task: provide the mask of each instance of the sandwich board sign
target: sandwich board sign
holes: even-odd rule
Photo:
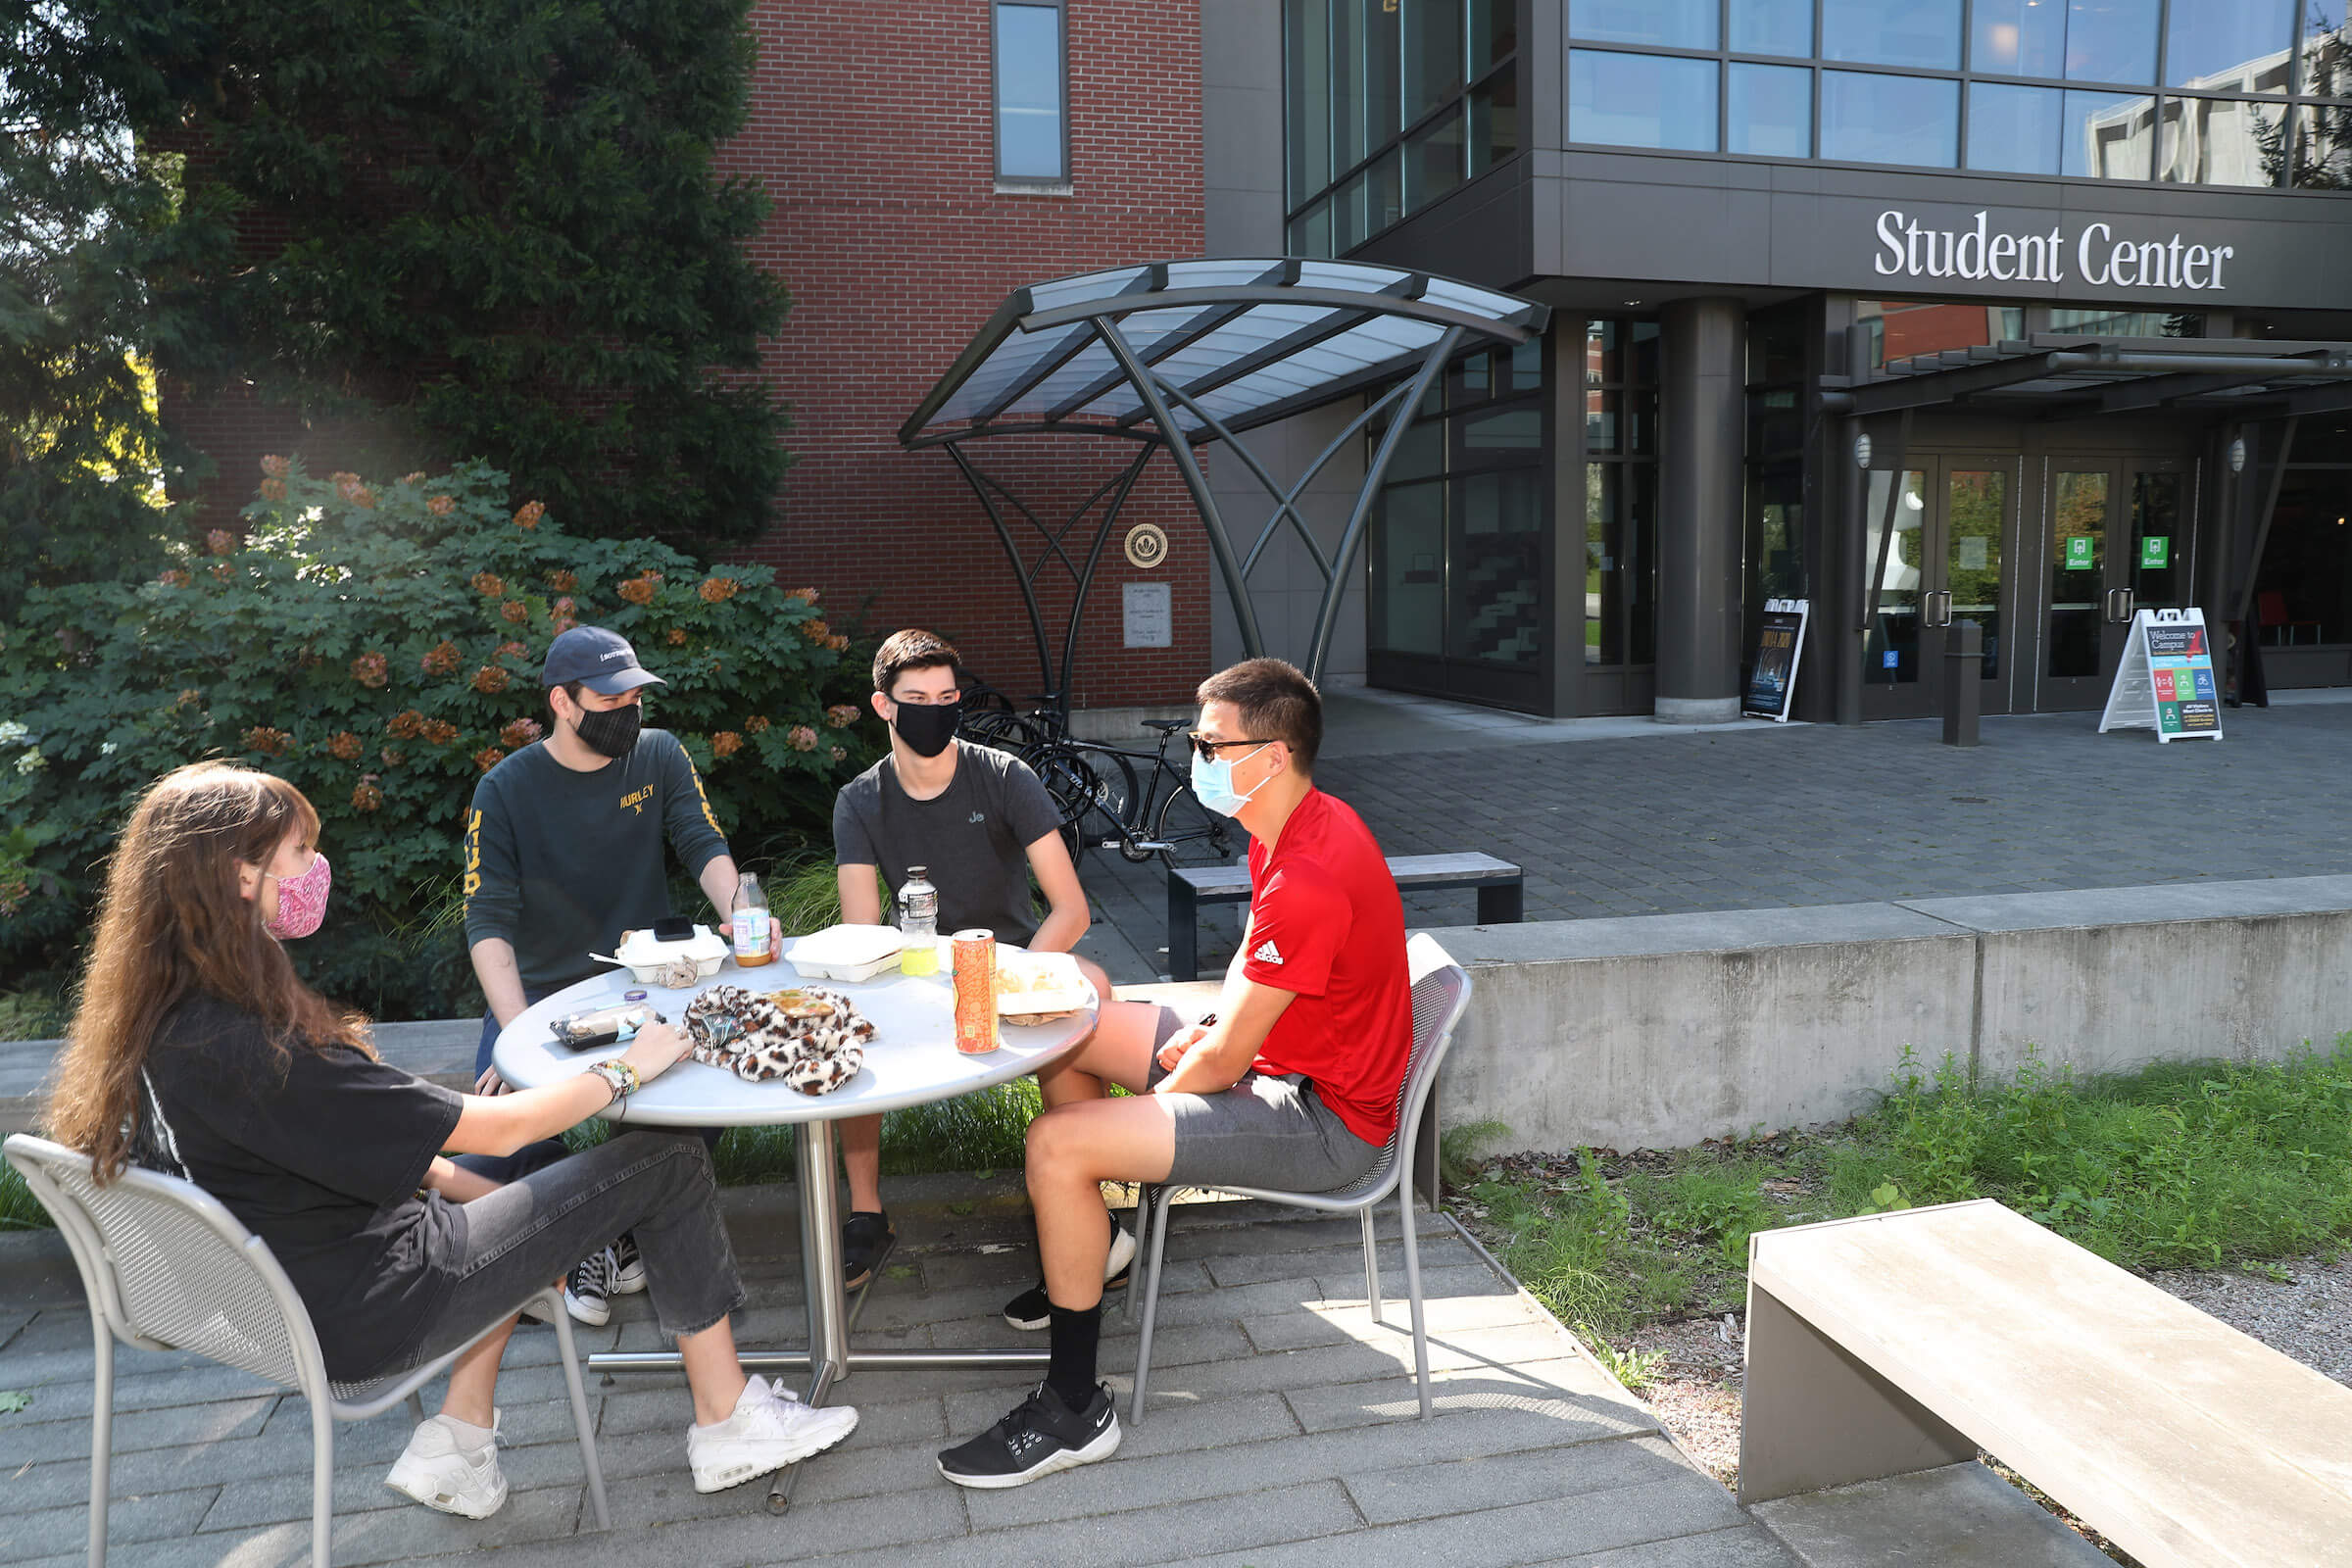
[[[1785,723],[1788,721],[1808,612],[1807,599],[1767,600],[1754,660],[1743,702],[1743,714]]]
[[[2138,611],[2134,613],[2121,664],[2114,679],[2099,727],[2101,734],[2111,729],[2152,728],[2161,744],[2177,738],[2222,738],[2218,693],[2207,631],[2201,609]]]

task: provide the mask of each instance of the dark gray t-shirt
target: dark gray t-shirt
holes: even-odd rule
[[[588,955],[612,952],[622,930],[646,926],[670,913],[663,850],[664,838],[697,879],[710,860],[729,852],[691,760],[675,737],[662,729],[645,729],[628,755],[586,773],[564,766],[539,741],[501,760],[476,786],[465,832],[465,921],[467,946],[493,936],[513,944],[523,986],[535,993],[557,989],[603,970]]]
[[[892,903],[883,919],[896,921],[895,902],[909,865],[925,865],[927,879],[940,891],[939,929],[942,935],[968,928],[990,928],[1001,941],[1027,946],[1040,920],[1030,885],[1026,847],[1058,828],[1061,813],[1029,766],[1005,753],[956,740],[957,767],[949,788],[935,799],[920,802],[909,797],[898,781],[894,758],[888,755],[839,791],[834,813],[836,864],[873,864],[881,869]]]

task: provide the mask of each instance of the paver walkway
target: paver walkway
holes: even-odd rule
[[[1771,907],[2352,871],[2345,808],[2352,770],[2352,691],[2284,694],[2273,709],[2225,711],[2226,739],[2159,745],[2145,732],[2097,735],[2095,712],[1984,719],[1980,749],[1944,748],[1936,720],[1840,727],[1762,724],[1684,730],[1628,719],[1544,721],[1377,694],[1334,694],[1327,706],[1332,740],[1317,780],[1358,809],[1391,855],[1482,851],[1524,865],[1528,920]],[[1099,921],[1082,946],[1117,981],[1145,980],[1166,967],[1164,872],[1092,851],[1081,867]],[[1407,921],[1419,926],[1470,923],[1474,899],[1466,892],[1408,896]],[[1201,972],[1214,973],[1230,956],[1241,915],[1230,905],[1203,913]]]
[[[410,1429],[403,1410],[337,1432],[335,1562],[357,1566],[484,1550],[495,1568],[708,1568],[804,1561],[903,1568],[1197,1562],[1277,1568],[1559,1563],[1591,1568],[1795,1568],[1791,1558],[1659,1434],[1650,1416],[1439,1218],[1423,1220],[1437,1419],[1416,1421],[1408,1334],[1369,1322],[1354,1222],[1282,1219],[1252,1204],[1178,1209],[1155,1347],[1152,1410],[1111,1461],[1013,1491],[966,1493],[937,1476],[935,1449],[989,1425],[1020,1396],[1020,1376],[995,1372],[860,1372],[839,1387],[862,1420],[848,1444],[808,1461],[786,1518],[765,1514],[763,1485],[698,1496],[684,1463],[685,1394],[677,1384],[641,1375],[591,1392],[615,1530],[595,1535],[549,1331],[518,1332],[501,1385],[510,1500],[492,1521],[460,1521],[406,1502],[381,1485]],[[133,1568],[273,1568],[307,1559],[309,1431],[302,1399],[188,1356],[119,1351],[113,1558]],[[82,1561],[91,1354],[87,1321],[70,1266],[37,1279],[0,1267],[0,1386],[30,1392],[31,1407],[0,1418],[0,1560],[66,1567]],[[997,1310],[1036,1268],[1006,1177],[964,1217],[901,1214],[902,1247],[865,1316],[862,1341],[908,1348],[1000,1344],[1012,1337]],[[738,1326],[743,1343],[800,1344],[803,1332],[789,1188],[736,1190],[727,1202],[755,1302]],[[581,1348],[654,1347],[649,1306],[624,1298],[607,1330],[581,1330]],[[1123,1313],[1106,1323],[1104,1368],[1123,1389],[1137,1341]],[[1385,1249],[1390,1290],[1402,1286],[1395,1244]]]

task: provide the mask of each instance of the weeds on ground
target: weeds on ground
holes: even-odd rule
[[[2270,1259],[2352,1248],[2352,1033],[2326,1054],[2306,1051],[2284,1061],[2166,1063],[2123,1076],[2082,1080],[2031,1054],[2009,1080],[1976,1084],[1951,1056],[1931,1068],[1906,1051],[1880,1110],[1833,1133],[1728,1141],[1667,1154],[1582,1151],[1472,1160],[1467,1143],[1445,1152],[1467,1179],[1453,1181],[1457,1202],[1522,1282],[1591,1341],[1620,1338],[1639,1323],[1742,1307],[1748,1236],[1764,1228],[1982,1197],[2000,1200],[2117,1263],[2133,1268],[2262,1266]]]
[[[0,993],[0,1041],[45,1040],[62,1035],[69,1011],[65,999],[50,993],[32,989]]]

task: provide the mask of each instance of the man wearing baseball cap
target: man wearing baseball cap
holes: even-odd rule
[[[719,912],[729,908],[739,874],[690,758],[668,731],[642,728],[644,688],[666,684],[641,666],[628,641],[608,629],[579,625],[556,637],[541,673],[553,723],[546,737],[504,758],[476,786],[465,828],[465,926],[473,968],[488,1004],[475,1065],[485,1093],[497,1090],[490,1054],[500,1031],[532,1003],[603,969],[589,955],[613,952],[623,930],[649,927],[669,913],[664,838]],[[565,1298],[573,1316],[597,1325],[609,1321],[609,1295],[644,1289],[643,1272],[626,1239],[574,1270]],[[494,1180],[508,1180],[563,1152],[559,1146],[521,1151],[505,1163],[468,1156],[466,1167]]]

